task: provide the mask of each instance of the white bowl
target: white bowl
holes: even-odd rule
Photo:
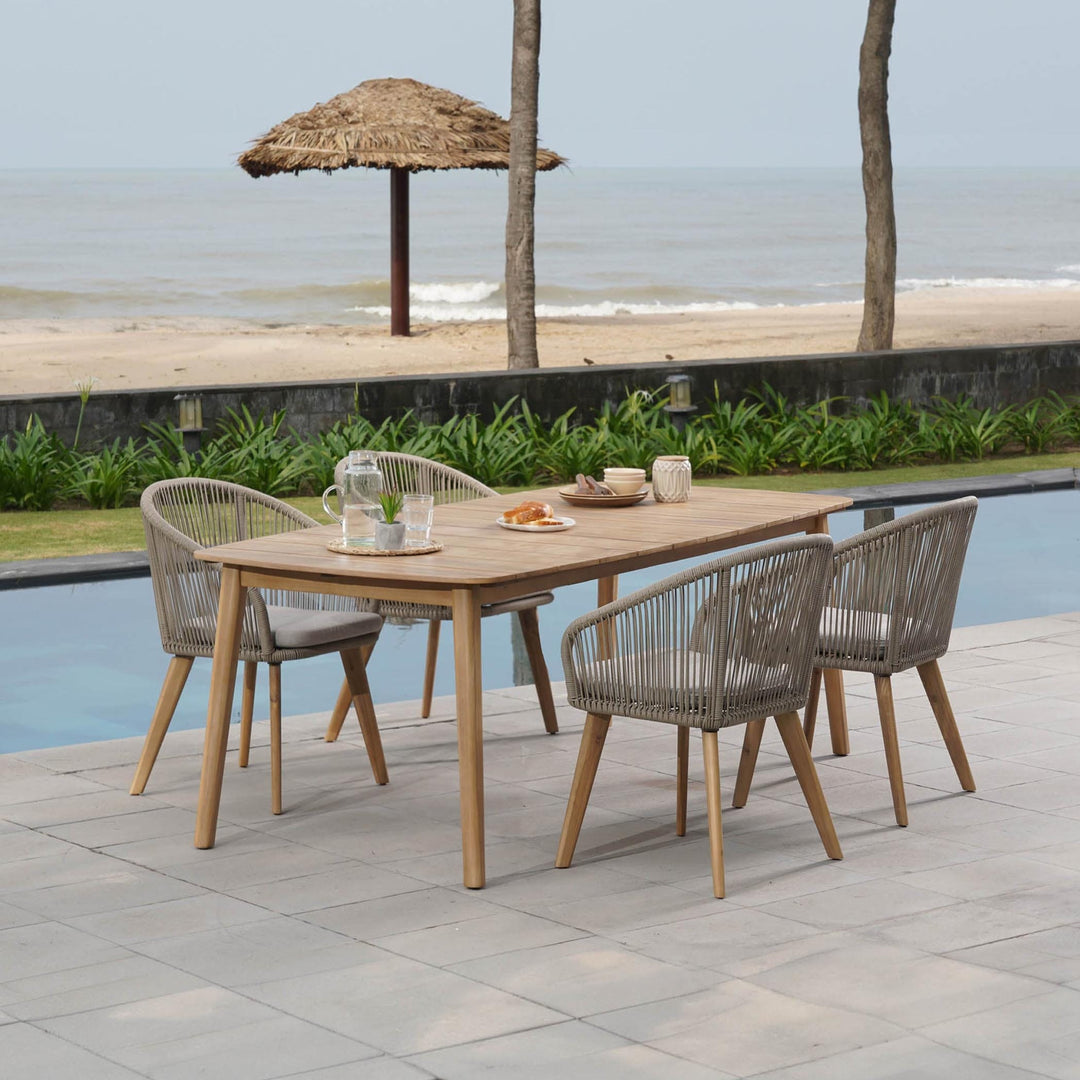
[[[603,482],[617,495],[631,495],[636,493],[641,490],[644,485],[644,477],[627,479],[625,478],[613,478],[606,475]]]
[[[604,477],[605,481],[610,479],[623,480],[639,479],[644,481],[646,474],[645,468],[604,468]]]

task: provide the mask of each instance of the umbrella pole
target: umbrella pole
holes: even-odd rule
[[[393,166],[390,170],[391,201],[391,336],[410,336],[409,298],[409,169]]]

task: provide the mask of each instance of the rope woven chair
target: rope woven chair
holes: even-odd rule
[[[495,491],[467,474],[438,462],[418,456],[392,452],[376,452],[375,456],[382,474],[384,490],[433,495],[436,506],[497,495]],[[482,606],[481,617],[510,613],[517,613],[546,731],[553,734],[559,731],[548,671],[542,649],[536,608],[551,603],[554,598],[551,592],[542,592]],[[452,619],[451,609],[446,606],[393,601],[379,601],[376,608],[385,619],[407,621],[428,621],[429,625],[420,717],[430,716],[441,623]],[[343,685],[326,734],[326,741],[333,741],[338,737],[348,711],[348,689]],[[335,483],[342,485],[347,459],[341,459],[335,470]]]
[[[195,657],[213,657],[221,572],[217,566],[194,559],[193,553],[201,548],[315,526],[317,522],[287,504],[252,489],[215,480],[184,478],[158,482],[145,489],[140,504],[147,542],[153,588],[163,649],[172,656],[129,793],[143,793]],[[248,764],[257,663],[270,664],[272,809],[281,814],[281,711],[280,666],[283,662],[338,651],[345,669],[350,702],[355,706],[376,783],[387,783],[386,766],[365,671],[366,653],[374,646],[384,620],[352,599],[299,592],[248,588],[239,655],[244,664],[240,758],[241,767]]]
[[[701,729],[714,896],[725,896],[717,732],[721,729],[774,716],[828,857],[840,860],[842,853],[796,710],[806,704],[823,598],[832,563],[832,541],[826,535],[772,541],[709,562],[638,591],[572,622],[564,635],[562,653],[570,705],[587,713],[555,866],[570,866],[612,715],[657,721],[678,726],[676,834],[685,835],[689,728]]]
[[[891,675],[916,667],[963,791],[975,791],[975,785],[937,660],[947,652],[961,575],[978,503],[972,496],[931,507],[870,529],[836,545],[834,575],[822,617],[810,698],[806,710],[805,731],[809,743],[813,738],[822,668],[872,672],[873,676],[896,821],[902,827],[908,823],[891,682]],[[742,806],[749,789],[761,734],[760,725],[747,729],[736,792]]]

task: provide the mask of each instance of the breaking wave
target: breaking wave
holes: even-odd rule
[[[1080,286],[1080,279],[1070,278],[1037,279],[984,277],[970,278],[944,277],[942,278],[905,278],[897,280],[897,288],[910,291],[927,289],[948,288],[1012,289],[1067,289]],[[1058,270],[1080,269],[1080,267],[1062,267]]]

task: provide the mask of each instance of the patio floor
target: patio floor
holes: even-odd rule
[[[270,816],[265,724],[246,772],[229,755],[217,848],[199,853],[192,846],[202,732],[170,734],[144,797],[127,796],[139,739],[0,756],[0,1074],[7,1080],[33,1077],[384,1080],[427,1077],[604,1078],[766,1077],[770,1080],[1080,1078],[1080,613],[957,630],[943,668],[979,789],[961,794],[915,673],[894,679],[910,816],[906,831],[894,823],[870,679],[847,676],[852,754],[833,759],[822,731],[814,753],[846,859],[827,861],[773,729],[767,734],[749,804],[724,814],[728,900],[712,899],[699,753],[692,742],[689,835],[674,837],[674,732],[651,723],[614,722],[572,869],[552,868],[583,715],[561,706],[561,735],[545,736],[531,687],[485,694],[488,889],[462,888],[453,702],[441,700],[432,721],[418,722],[415,702],[380,707],[391,785],[374,786],[355,723],[335,746],[320,741],[325,714],[285,722],[285,815]],[[742,728],[720,736],[727,804]]]

